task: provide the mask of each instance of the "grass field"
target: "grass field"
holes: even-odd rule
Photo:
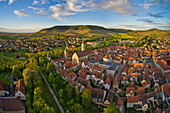
[[[11,75],[11,72],[1,72],[0,75],[0,80],[9,85],[12,84],[13,84],[13,82],[6,80],[5,77],[7,75]]]

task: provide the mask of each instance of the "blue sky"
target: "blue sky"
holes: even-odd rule
[[[107,28],[119,28],[137,30],[143,30],[152,28],[156,28],[166,30],[170,30],[170,0],[0,0],[0,31],[11,32],[34,32],[43,28],[51,27],[57,25],[98,25],[103,26]]]

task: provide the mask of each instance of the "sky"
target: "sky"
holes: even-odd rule
[[[102,26],[108,28],[116,28],[136,30],[145,30],[149,29],[154,28],[165,30],[170,30],[170,0],[0,0],[0,32],[35,32],[41,29],[50,27],[58,25],[97,25]]]

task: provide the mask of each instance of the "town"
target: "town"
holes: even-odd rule
[[[149,113],[170,113],[170,47],[167,40],[165,43],[163,40],[142,37],[137,39],[130,37],[129,39],[119,38],[126,34],[119,34],[117,38],[110,39],[110,38],[95,37],[94,39],[90,38],[70,37],[65,38],[58,36],[37,39],[32,38],[29,39],[21,37],[17,39],[0,39],[1,57],[0,69],[2,73],[7,72],[3,79],[0,74],[1,79],[0,84],[0,112],[33,113],[39,112],[50,113],[60,112],[64,113],[98,113],[102,112],[107,113],[142,113],[140,112]],[[11,63],[6,62],[7,57],[15,61]],[[7,73],[11,70],[10,74]]]

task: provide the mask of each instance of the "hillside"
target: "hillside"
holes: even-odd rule
[[[100,26],[86,25],[77,25],[75,26],[55,26],[50,28],[46,28],[41,30],[38,32],[35,33],[38,34],[58,34],[73,35],[85,35],[89,36],[93,35],[100,36],[110,36],[110,33],[123,33],[132,32],[132,30],[116,29],[108,29]]]

